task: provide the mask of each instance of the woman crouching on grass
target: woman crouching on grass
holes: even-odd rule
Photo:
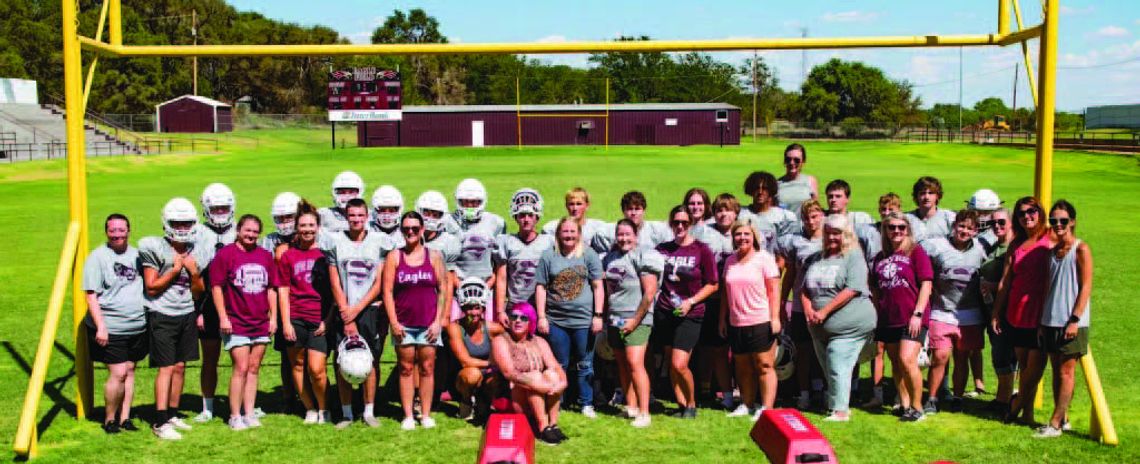
[[[211,265],[210,281],[212,297],[219,316],[219,324],[224,349],[230,353],[233,366],[229,390],[231,415],[228,423],[231,429],[237,431],[252,427],[260,427],[261,423],[254,413],[260,365],[271,336],[276,330],[277,292],[278,282],[273,255],[257,245],[262,225],[258,216],[248,214],[241,217],[237,226],[237,240],[219,250]]]
[[[507,312],[508,325],[504,334],[494,337],[492,345],[494,363],[503,375],[511,384],[511,397],[515,411],[526,414],[538,431],[538,439],[549,445],[556,445],[567,439],[558,425],[561,397],[567,385],[567,377],[545,340],[534,336],[537,325],[537,313],[529,303],[521,302],[513,305]]]

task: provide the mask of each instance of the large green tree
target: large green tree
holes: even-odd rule
[[[883,124],[906,124],[921,121],[920,102],[910,84],[891,80],[878,68],[861,63],[834,59],[813,68],[801,88],[801,101],[806,120],[832,123],[848,118],[860,118],[868,122]]]

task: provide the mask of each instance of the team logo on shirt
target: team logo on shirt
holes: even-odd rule
[[[678,281],[680,278],[678,274],[683,275],[690,275],[696,266],[696,256],[665,256],[665,274],[670,281]]]
[[[839,274],[839,267],[835,265],[817,265],[809,266],[804,277],[804,286],[808,288],[818,289],[823,288],[829,288],[838,287],[837,282]]]
[[[553,278],[550,286],[551,290],[551,300],[556,301],[572,301],[580,295],[585,286],[585,282],[587,274],[587,268],[583,265],[578,265],[565,268]]]
[[[293,264],[293,275],[295,280],[302,282],[311,283],[312,281],[311,275],[316,259],[311,259],[309,260],[305,260],[299,261]]]
[[[189,289],[191,280],[189,274],[185,271],[179,273],[172,284],[170,288],[177,291],[181,295],[185,295]]]
[[[241,265],[234,274],[232,284],[241,289],[244,294],[258,294],[264,292],[268,286],[269,278],[266,268],[260,264],[254,263],[247,263]]]
[[[482,260],[484,256],[490,248],[490,242],[485,236],[474,234],[464,237],[463,248],[463,252],[470,255],[476,260]]]
[[[527,289],[533,287],[536,275],[537,260],[520,260],[510,260],[509,277],[513,284],[513,289]]]
[[[376,263],[369,260],[351,259],[344,262],[344,266],[348,279],[354,284],[359,284],[367,282],[374,276],[373,271],[376,267]]]
[[[879,277],[878,287],[883,290],[906,287],[910,284],[899,274],[902,269],[902,264],[909,264],[910,260],[909,257],[897,254],[895,254],[879,262],[876,266],[876,272]]]
[[[434,277],[433,273],[426,271],[417,271],[413,272],[401,272],[397,274],[398,283],[403,284],[410,284],[415,285],[422,281],[429,281]]]
[[[137,277],[138,274],[136,269],[131,266],[127,266],[117,262],[113,264],[113,269],[115,276],[123,280],[130,281],[134,281]]]

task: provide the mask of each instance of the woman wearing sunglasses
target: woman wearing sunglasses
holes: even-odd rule
[[[1033,423],[1033,404],[1039,379],[1045,364],[1045,357],[1037,336],[1049,275],[1050,250],[1055,243],[1047,225],[1042,207],[1035,197],[1024,197],[1015,202],[1013,230],[1015,237],[1007,254],[1006,263],[996,300],[991,325],[995,332],[1008,334],[1008,338],[1013,346],[1017,364],[1023,369],[1019,382],[1019,393],[1011,398],[1010,408],[1005,418],[1007,422],[1019,418],[1024,423]]]
[[[1048,423],[1036,430],[1035,438],[1051,438],[1059,436],[1067,425],[1067,412],[1073,396],[1075,368],[1078,360],[1088,352],[1089,320],[1089,302],[1092,289],[1093,261],[1089,245],[1075,236],[1077,213],[1075,207],[1066,200],[1058,200],[1050,210],[1049,224],[1058,242],[1053,248],[1049,263],[1049,282],[1041,318],[1041,339],[1053,369],[1054,410]]]
[[[1014,237],[1010,210],[1005,207],[992,212],[990,226],[995,239],[987,259],[980,268],[981,281],[980,288],[983,312],[986,321],[991,320],[998,286],[1003,274],[1007,251]],[[987,332],[990,344],[990,357],[992,366],[998,379],[998,385],[990,404],[991,409],[1001,414],[1009,410],[1009,403],[1013,390],[1015,376],[1018,370],[1018,366],[1012,345],[1007,334],[999,334],[987,323]],[[984,391],[984,384],[978,379],[982,377],[975,372],[975,392]]]
[[[922,247],[918,246],[914,233],[906,216],[899,212],[891,212],[881,223],[882,249],[873,261],[869,282],[878,308],[878,322],[874,340],[884,343],[892,363],[893,377],[896,383],[899,397],[900,420],[906,422],[916,422],[924,419],[922,399],[923,387],[922,378],[918,363],[918,355],[923,346],[930,319],[929,303],[932,291],[933,271],[930,259]]]
[[[406,212],[401,219],[401,230],[405,243],[404,247],[387,255],[382,274],[384,304],[388,317],[399,366],[399,389],[401,403],[405,417],[401,423],[402,430],[413,430],[416,426],[413,410],[415,391],[415,371],[418,367],[421,413],[421,426],[432,429],[436,424],[430,416],[433,396],[436,347],[442,346],[441,328],[445,325],[447,303],[448,277],[440,252],[427,249],[423,242],[424,221],[418,212]]]
[[[514,409],[531,417],[539,432],[536,437],[548,445],[555,445],[567,439],[558,426],[561,396],[567,385],[567,377],[545,340],[534,336],[537,324],[537,315],[534,308],[526,301],[513,304],[505,313],[508,322],[502,335],[493,337],[492,349],[494,364],[511,386],[511,396]]]
[[[802,203],[809,200],[818,198],[818,184],[815,178],[802,172],[803,168],[806,163],[806,149],[798,143],[794,143],[787,146],[784,151],[783,159],[785,174],[779,178],[778,188],[780,193],[778,200],[779,206],[790,211],[798,211]]]
[[[696,407],[693,374],[689,367],[691,354],[699,339],[705,310],[706,300],[718,290],[719,284],[716,259],[708,246],[696,240],[689,232],[692,225],[691,217],[683,204],[671,209],[668,221],[675,239],[661,244],[655,249],[666,258],[654,311],[654,337],[670,359],[670,375],[679,408],[675,417],[686,419],[696,419]]]

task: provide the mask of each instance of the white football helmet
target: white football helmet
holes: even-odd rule
[[[541,195],[535,190],[528,188],[523,188],[516,191],[511,198],[510,209],[510,213],[512,217],[524,213],[531,213],[541,217],[543,209],[543,200]]]
[[[366,341],[357,334],[343,339],[338,346],[337,361],[340,373],[350,384],[359,385],[363,383],[371,372],[373,367],[373,356]]]
[[[487,199],[487,193],[485,188],[479,180],[472,178],[468,178],[460,182],[455,191],[456,210],[464,220],[471,222],[478,221],[485,208]],[[462,205],[462,200],[479,200],[478,206],[467,208]]]
[[[344,208],[349,200],[356,198],[362,198],[365,190],[365,186],[361,177],[356,173],[352,171],[343,171],[335,177],[331,185],[331,191],[334,203],[338,208]],[[337,189],[356,189],[356,194],[350,194],[338,195]]]
[[[371,204],[375,212],[378,224],[385,229],[395,229],[399,224],[399,219],[403,212],[404,202],[402,195],[399,190],[390,185],[382,185],[373,194],[371,200]],[[394,213],[382,213],[377,210],[382,207],[395,207],[399,209]]]
[[[489,298],[490,291],[484,280],[477,277],[467,277],[459,284],[456,294],[456,301],[461,307],[476,304],[486,308]]]
[[[196,209],[190,200],[182,197],[177,197],[170,200],[164,207],[162,211],[162,217],[164,233],[165,237],[172,241],[184,243],[191,243],[196,239],[198,218]],[[174,223],[181,223],[189,227],[175,227]]]
[[[280,235],[287,236],[293,235],[295,231],[296,216],[301,198],[296,194],[292,192],[282,192],[276,196],[271,207],[271,216],[277,230]]]
[[[233,223],[236,206],[236,201],[232,190],[224,184],[220,183],[212,183],[205,188],[201,196],[200,202],[203,208],[202,213],[209,225],[219,228],[229,227]],[[228,211],[221,213],[214,213],[211,209],[216,207],[228,207]]]
[[[794,361],[796,353],[796,350],[790,336],[786,334],[780,334],[778,340],[778,346],[776,356],[775,370],[779,381],[789,380],[795,372],[795,365]]]
[[[990,212],[1001,208],[1003,203],[995,192],[989,189],[978,189],[966,203],[968,208],[972,210]]]
[[[440,231],[442,228],[443,216],[448,214],[447,202],[443,194],[437,191],[429,190],[421,194],[417,199],[415,203],[415,210],[423,216],[424,228],[429,231]],[[437,211],[441,213],[440,218],[429,218],[423,213],[428,210],[433,211]]]

